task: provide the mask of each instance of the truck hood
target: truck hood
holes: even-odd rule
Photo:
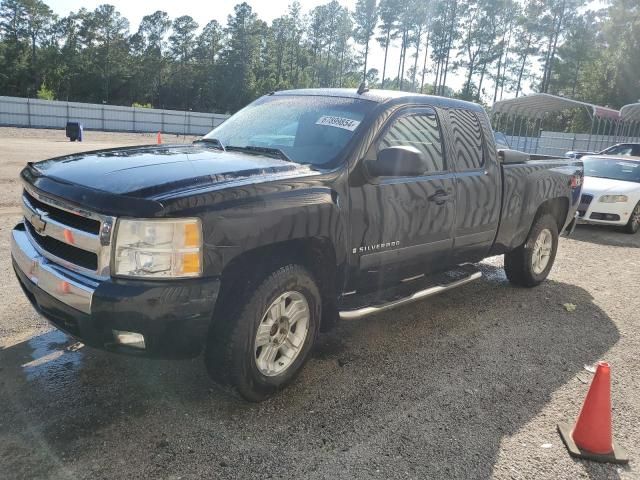
[[[62,182],[113,194],[152,199],[176,192],[217,184],[221,185],[243,181],[259,182],[314,174],[310,167],[265,156],[216,150],[202,145],[168,145],[121,148],[82,153],[43,161],[30,165],[37,176],[43,176]]]
[[[635,182],[624,181],[604,178],[584,176],[583,193],[591,194],[596,196],[606,194],[619,194],[640,193],[640,184]]]

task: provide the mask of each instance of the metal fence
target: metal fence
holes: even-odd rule
[[[41,128],[64,128],[69,120],[82,123],[85,129],[126,132],[160,132],[184,135],[204,135],[227,119],[227,115],[180,111],[152,109],[106,105],[42,100],[0,96],[0,126],[11,126]]]
[[[615,144],[629,142],[636,143],[640,143],[640,136],[632,136],[596,135],[567,133],[546,131],[542,131],[539,137],[513,136],[507,136],[511,146],[513,149],[531,153],[546,155],[562,156],[568,151],[572,150],[597,152]]]

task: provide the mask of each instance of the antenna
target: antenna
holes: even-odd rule
[[[369,88],[367,83],[365,79],[360,85],[357,91],[358,94],[361,95],[369,91]]]

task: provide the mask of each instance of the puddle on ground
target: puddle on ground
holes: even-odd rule
[[[54,330],[29,339],[27,343],[32,350],[30,354],[32,360],[21,365],[29,381],[44,380],[49,383],[54,380],[57,388],[75,378],[85,355],[83,351],[84,345],[74,340],[59,330]]]

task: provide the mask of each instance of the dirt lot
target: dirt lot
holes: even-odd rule
[[[17,174],[25,162],[86,149],[154,142],[155,137],[87,132],[84,144],[66,143],[61,132],[0,129],[0,446],[0,478],[255,478],[576,479],[640,478],[640,314],[638,292],[640,281],[640,237],[601,228],[580,226],[571,240],[562,239],[556,266],[549,281],[534,290],[514,288],[507,283],[498,258],[483,263],[484,279],[436,298],[361,321],[342,324],[335,332],[322,337],[314,356],[296,382],[287,391],[260,405],[245,404],[212,388],[200,360],[173,362],[122,357],[85,348],[48,326],[28,304],[11,272],[8,234],[19,218]],[[628,449],[633,461],[625,467],[571,460],[555,430],[557,422],[575,419],[592,377],[586,368],[601,358],[612,363],[614,431],[616,442]],[[578,306],[573,314],[564,309],[565,302]]]

